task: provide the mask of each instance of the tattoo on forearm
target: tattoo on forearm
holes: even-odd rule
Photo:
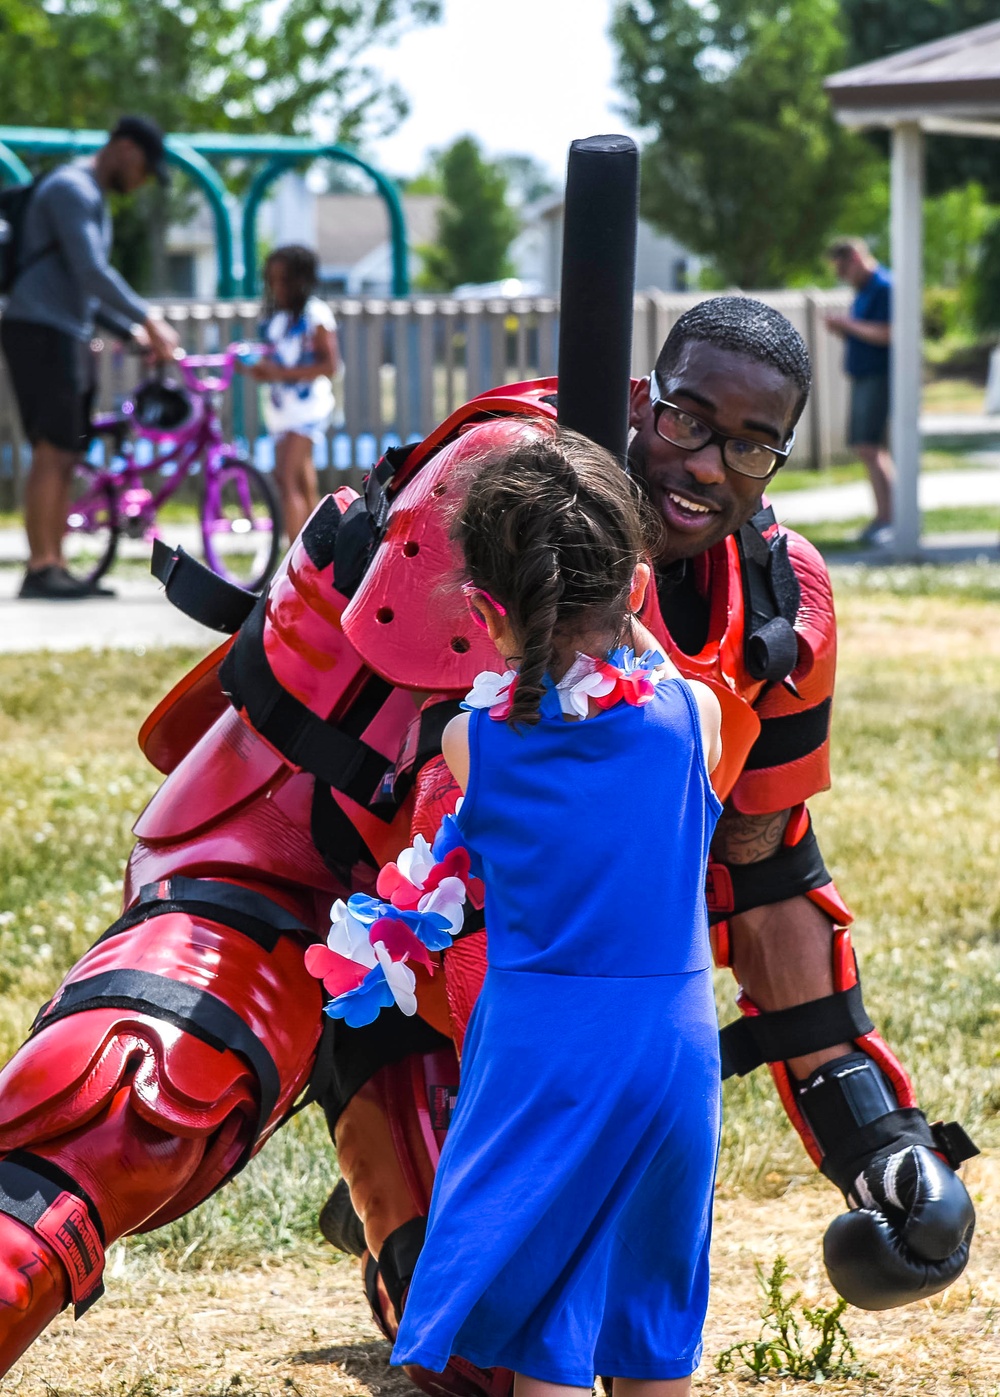
[[[787,810],[760,816],[743,815],[727,804],[718,823],[712,845],[713,856],[726,864],[744,865],[763,861],[774,855],[780,845],[786,829],[789,814]]]

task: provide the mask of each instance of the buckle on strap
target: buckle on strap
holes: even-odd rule
[[[720,1031],[721,1073],[723,1081],[734,1075],[743,1076],[762,1064],[782,1061],[832,1047],[843,1041],[853,1041],[873,1031],[874,1025],[864,1008],[860,983],[849,988],[790,1008],[747,1016],[728,1024]]]
[[[33,1167],[32,1156],[19,1152],[0,1161],[0,1212],[17,1219],[43,1238],[57,1255],[67,1274],[76,1320],[104,1293],[103,1276],[105,1256],[99,1221],[88,1202],[79,1196],[74,1182],[46,1161],[38,1160],[38,1165],[47,1169],[45,1174]]]

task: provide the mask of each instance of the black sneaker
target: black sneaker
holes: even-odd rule
[[[88,585],[72,577],[65,568],[57,565],[49,565],[41,568],[26,571],[18,595],[22,599],[69,600],[80,600],[92,595]]]

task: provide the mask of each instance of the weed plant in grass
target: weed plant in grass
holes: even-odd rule
[[[1000,774],[995,753],[1000,720],[1000,643],[994,605],[976,598],[1000,594],[1000,568],[967,571],[837,572],[842,657],[834,720],[834,790],[811,803],[820,843],[841,890],[858,915],[856,933],[869,1010],[911,1071],[930,1117],[961,1118],[982,1146],[1000,1146],[1000,932],[996,870],[1000,848]],[[160,781],[138,752],[134,735],[144,715],[196,656],[180,651],[151,651],[140,657],[122,653],[0,657],[0,909],[0,1058],[11,1053],[69,965],[118,914],[121,871],[130,846],[129,824]],[[194,1215],[126,1246],[128,1259],[187,1267],[232,1264],[313,1241],[316,1215],[336,1175],[322,1115],[312,1107],[279,1134],[241,1176]],[[762,1071],[727,1085],[720,1181],[724,1190],[778,1193],[815,1176]],[[718,972],[721,1019],[733,1018],[734,983],[728,972]]]

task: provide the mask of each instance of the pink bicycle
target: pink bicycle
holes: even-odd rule
[[[75,576],[93,583],[105,574],[113,563],[122,537],[153,541],[158,535],[157,512],[191,474],[201,473],[200,526],[205,562],[216,574],[248,590],[257,591],[267,582],[278,560],[281,530],[280,508],[272,483],[254,467],[244,451],[224,440],[216,399],[230,387],[237,360],[253,354],[250,345],[233,345],[220,354],[182,357],[175,361],[183,383],[167,380],[162,368],[140,385],[116,413],[96,415],[91,430],[110,444],[110,465],[84,462],[76,468],[74,496],[67,523],[66,548],[69,568]],[[135,447],[140,440],[152,444],[147,456],[139,461]]]

